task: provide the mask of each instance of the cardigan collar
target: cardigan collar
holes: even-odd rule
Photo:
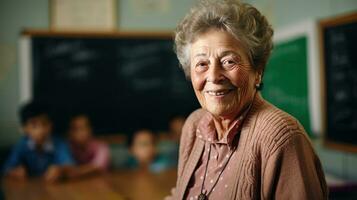
[[[218,140],[216,128],[214,122],[214,118],[212,114],[208,112],[204,115],[198,123],[196,133],[196,137],[209,143],[227,144],[229,148],[233,148],[233,141],[235,137],[240,131],[242,127],[243,122],[247,115],[254,102],[255,98],[254,98],[252,102],[245,108],[242,114],[237,117],[233,121],[226,132],[225,132],[223,137],[219,140]]]

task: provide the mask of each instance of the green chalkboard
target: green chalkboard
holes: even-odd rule
[[[262,92],[264,98],[279,108],[290,114],[299,120],[309,134],[312,135],[311,133],[310,118],[308,104],[308,84],[307,71],[308,67],[307,56],[307,38],[303,36],[292,39],[275,43],[274,49],[265,71],[264,78],[264,88]]]

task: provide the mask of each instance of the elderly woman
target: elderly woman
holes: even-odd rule
[[[272,49],[272,39],[273,31],[266,19],[257,9],[248,4],[232,0],[221,1],[202,1],[194,8],[190,12],[177,27],[175,38],[175,49],[179,60],[186,75],[191,81],[196,95],[202,108],[192,113],[186,121],[181,135],[177,184],[172,194],[168,199],[228,200],[233,199],[299,199],[327,199],[327,188],[322,168],[319,159],[315,153],[303,127],[296,119],[264,100],[259,91],[262,87],[262,79],[266,64]]]

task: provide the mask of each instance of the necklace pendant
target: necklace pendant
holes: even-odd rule
[[[198,197],[198,200],[207,200],[207,196],[205,194],[201,193]]]

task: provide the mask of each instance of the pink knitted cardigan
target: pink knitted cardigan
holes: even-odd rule
[[[321,164],[304,129],[296,119],[267,102],[258,94],[255,99],[251,108],[244,122],[238,143],[236,155],[233,159],[238,159],[237,166],[233,169],[230,177],[234,180],[232,190],[222,195],[222,200],[269,199],[295,200],[311,199],[315,200],[328,198],[328,193],[325,179]],[[185,192],[190,179],[202,154],[204,147],[204,142],[196,137],[196,130],[197,124],[206,111],[199,109],[191,114],[187,120],[184,126],[181,138],[180,146],[177,183],[170,196],[166,198],[179,200],[183,198]]]

